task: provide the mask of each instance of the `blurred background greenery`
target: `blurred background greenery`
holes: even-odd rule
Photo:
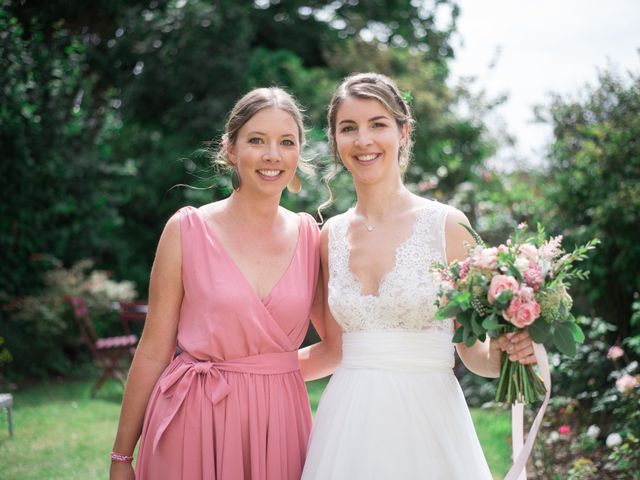
[[[455,0],[409,1],[223,0],[97,0],[92,2],[0,0],[0,360],[1,382],[17,382],[66,374],[87,359],[61,295],[66,292],[90,296],[106,330],[118,326],[108,304],[136,296],[144,298],[157,240],[167,218],[184,204],[200,205],[224,197],[230,193],[230,179],[216,173],[203,149],[204,142],[220,137],[228,109],[249,88],[278,84],[295,95],[306,110],[309,139],[305,154],[319,167],[319,175],[305,179],[302,194],[282,196],[285,207],[314,213],[327,196],[319,176],[330,167],[325,131],[326,103],[339,80],[353,71],[378,71],[393,77],[410,96],[416,122],[414,159],[407,173],[407,183],[416,193],[458,206],[489,242],[503,240],[517,222],[542,223],[551,234],[563,234],[568,248],[596,236],[603,242],[587,262],[592,277],[574,292],[584,328],[593,330],[600,347],[586,346],[585,357],[614,343],[626,346],[629,366],[638,358],[640,343],[640,75],[602,70],[598,81],[570,98],[555,96],[537,110],[538,119],[553,126],[554,137],[542,167],[526,168],[519,161],[499,172],[487,163],[506,136],[488,133],[487,117],[504,99],[473,93],[465,82],[451,86],[448,68],[456,53],[451,46],[459,10]],[[609,389],[614,369],[605,359],[594,378],[582,378],[570,391],[588,411]],[[324,214],[329,216],[347,209],[355,200],[348,175],[343,172],[331,184],[337,200]],[[470,403],[482,403],[482,386],[469,379],[465,387]]]

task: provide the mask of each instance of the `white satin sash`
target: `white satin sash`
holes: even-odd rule
[[[383,330],[377,331],[345,332],[342,337],[342,361],[340,366],[346,368],[369,368],[408,372],[440,371],[451,372],[455,363],[454,346],[451,342],[451,332],[432,330],[405,331],[399,330]]]

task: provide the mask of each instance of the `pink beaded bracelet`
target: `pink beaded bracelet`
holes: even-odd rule
[[[133,456],[123,454],[116,452],[111,452],[111,460],[117,462],[129,463],[133,461]]]

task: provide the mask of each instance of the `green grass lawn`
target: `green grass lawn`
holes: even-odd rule
[[[93,382],[49,382],[23,389],[14,393],[14,438],[9,440],[6,416],[0,411],[0,477],[5,480],[102,479],[108,478],[109,456],[117,425],[122,390],[115,382],[108,382],[93,399],[88,395]],[[508,412],[496,410],[473,410],[472,414],[480,440],[495,478],[500,479],[509,467],[509,449],[508,438],[510,427]],[[326,384],[326,379],[307,384],[313,411]]]

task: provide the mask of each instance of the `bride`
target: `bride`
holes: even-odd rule
[[[326,302],[324,325],[318,326],[323,341],[300,352],[300,365],[306,380],[328,375],[338,365],[323,395],[316,416],[302,478],[323,480],[428,479],[464,480],[492,478],[476,434],[463,394],[453,373],[454,346],[451,342],[455,320],[439,321],[434,319],[438,280],[429,271],[433,262],[457,260],[466,256],[465,244],[474,241],[460,223],[469,224],[464,214],[450,206],[416,196],[403,185],[402,175],[411,154],[411,112],[394,82],[383,74],[367,73],[347,77],[335,92],[328,111],[329,133],[334,152],[352,176],[358,198],[355,207],[329,220],[320,234]],[[525,331],[467,347],[462,344],[454,345],[462,361],[474,373],[488,377],[498,377],[501,351],[508,351],[511,359],[527,364],[536,362],[531,341]]]

